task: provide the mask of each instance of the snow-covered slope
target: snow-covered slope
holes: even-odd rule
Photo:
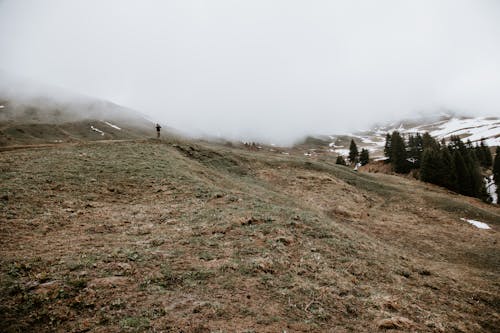
[[[469,139],[472,143],[479,142],[484,138],[486,144],[491,147],[496,146],[500,146],[500,119],[497,117],[459,117],[455,115],[448,114],[444,114],[437,118],[425,118],[409,120],[376,127],[371,130],[332,136],[332,141],[329,147],[335,152],[344,155],[348,152],[348,142],[352,137],[360,147],[369,149],[373,157],[381,157],[383,154],[383,150],[386,134],[394,131],[398,131],[404,135],[428,132],[434,137],[438,139],[448,139],[453,135],[459,136],[465,140]]]

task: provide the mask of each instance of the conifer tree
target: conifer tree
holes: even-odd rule
[[[449,146],[451,150],[458,150],[462,155],[462,157],[466,155],[467,151],[467,149],[465,145],[460,138],[461,137],[455,136],[451,136],[450,138],[450,142]]]
[[[357,146],[353,139],[351,139],[350,147],[349,149],[349,153],[348,157],[351,164],[356,164],[359,160],[358,158],[359,154]]]
[[[469,177],[469,173],[463,158],[462,155],[459,150],[454,150],[453,157],[455,168],[457,175],[457,189],[459,193],[463,194],[467,194],[468,191],[469,193],[469,187],[470,187],[468,179]]]
[[[400,173],[407,173],[409,170],[409,164],[407,160],[407,155],[405,142],[398,131],[394,131],[391,136],[391,149],[392,153],[391,155],[391,159],[393,166],[395,172]]]
[[[485,160],[484,151],[477,143],[473,150],[474,156],[475,154],[475,159],[478,161],[481,166],[483,166]]]
[[[391,134],[387,133],[386,136],[386,140],[384,148],[384,154],[386,158],[387,156],[387,160],[390,164],[391,161],[392,153],[392,151]]]
[[[439,158],[438,154],[436,150],[432,148],[427,148],[423,151],[420,172],[420,179],[423,181],[432,183],[437,184],[439,180],[438,169],[438,162]]]
[[[438,149],[439,147],[439,143],[427,132],[425,132],[422,137],[422,149],[431,148]]]
[[[494,180],[499,183],[500,183],[500,146],[497,146],[496,148],[494,161],[493,168],[493,172]]]
[[[468,153],[471,159],[475,162],[480,162],[477,164],[482,164],[481,161],[483,160],[482,151],[478,148],[480,147],[469,147],[466,145]]]
[[[484,163],[485,168],[489,168],[492,167],[493,163],[493,160],[491,152],[489,148],[489,147],[486,146],[487,147],[483,148],[484,150],[484,154],[485,158]]]
[[[442,185],[447,188],[453,191],[457,191],[457,175],[454,162],[453,164],[453,158],[451,154],[449,149],[444,145],[440,152],[441,164],[442,171],[440,175],[442,179]]]
[[[361,165],[365,165],[369,163],[369,153],[368,149],[364,149],[364,147],[361,151],[359,160],[361,164]]]
[[[345,166],[346,164],[345,160],[342,155],[338,155],[336,160],[336,164],[343,165]]]
[[[481,139],[480,147],[479,148],[481,152],[482,159],[481,160],[481,164],[484,168],[488,168],[492,166],[492,157],[491,152],[484,139]]]
[[[500,146],[497,146],[496,148],[494,161],[493,168],[493,177],[497,188],[497,192],[499,199],[500,197]],[[500,205],[500,202],[498,202],[499,203]]]
[[[479,165],[479,162],[475,161],[473,161],[471,166],[469,170],[470,176],[471,191],[469,195],[475,197],[477,197],[483,200],[486,200],[485,193],[485,187],[483,179]],[[483,188],[484,186],[484,190],[483,192]]]

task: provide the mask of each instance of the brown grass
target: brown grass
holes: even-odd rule
[[[143,332],[372,332],[394,326],[397,331],[434,332],[494,332],[499,325],[499,209],[422,183],[389,175],[358,173],[327,160],[312,161],[300,156],[248,151],[205,143],[152,141],[84,144],[0,152],[0,170],[1,310],[0,327],[2,331]],[[458,219],[480,216],[491,225],[493,230],[480,230]]]

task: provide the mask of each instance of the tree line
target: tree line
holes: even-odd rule
[[[485,141],[481,140],[480,144],[473,145],[469,139],[465,144],[458,136],[451,136],[447,144],[444,139],[440,142],[433,138],[429,133],[410,135],[405,139],[399,132],[395,131],[386,135],[384,151],[388,163],[391,163],[393,170],[398,173],[407,173],[411,170],[419,170],[420,180],[441,186],[464,195],[480,198],[486,201],[489,197],[486,190],[481,168],[488,169],[494,166],[491,152]],[[493,173],[498,192],[500,188],[500,165],[499,148],[497,147]]]

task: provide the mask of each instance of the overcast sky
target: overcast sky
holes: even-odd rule
[[[250,0],[246,1],[228,0],[129,1],[125,0],[0,0],[0,69],[19,75],[134,108],[148,115],[154,120],[180,129],[236,138],[255,139],[287,143],[307,133],[329,134],[368,126],[373,123],[400,118],[416,112],[436,112],[444,108],[480,115],[500,115],[500,0],[352,0],[338,1]]]

